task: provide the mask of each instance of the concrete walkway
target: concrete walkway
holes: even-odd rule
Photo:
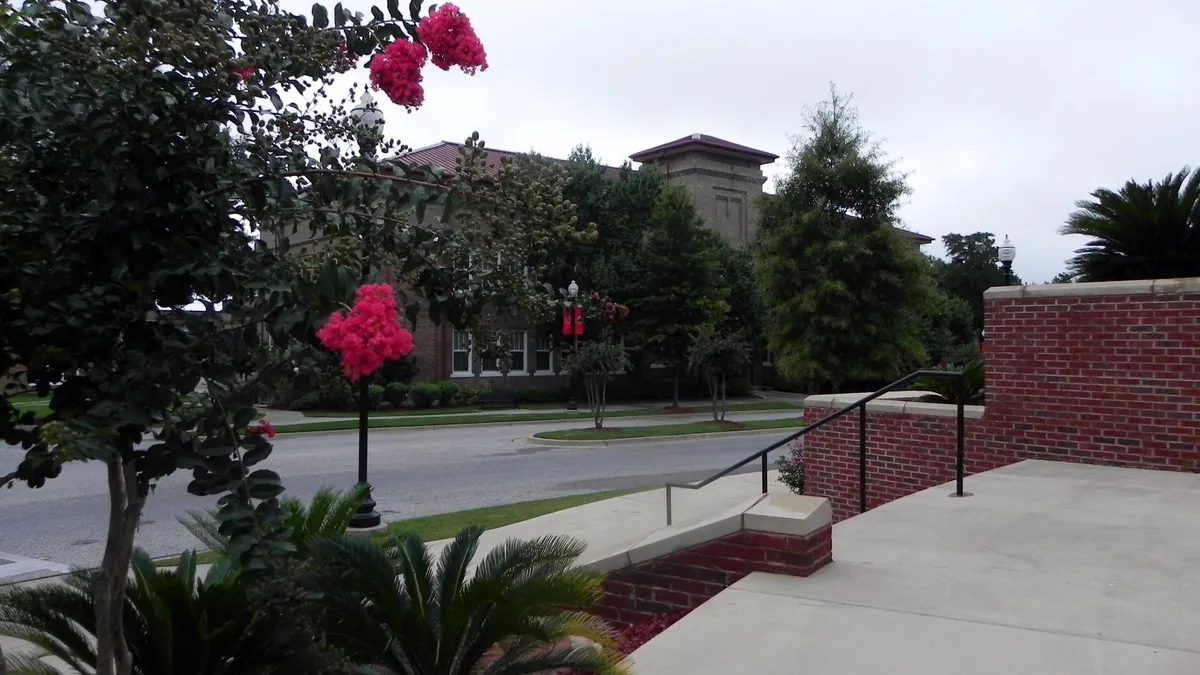
[[[715,597],[633,654],[638,675],[754,673],[758,675],[789,675],[798,672],[850,675],[906,674],[937,675],[1119,674],[1196,675],[1200,667],[1200,475],[1030,461],[968,478],[966,488],[974,497],[949,499],[950,486],[933,488],[847,520],[833,527],[833,563],[806,579],[754,573]]]

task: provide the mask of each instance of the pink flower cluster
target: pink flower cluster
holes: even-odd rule
[[[445,3],[419,22],[416,31],[422,43],[397,40],[374,57],[369,64],[371,85],[376,89],[383,91],[394,103],[412,109],[420,107],[424,100],[422,69],[432,53],[432,64],[444,70],[457,65],[465,72],[472,75],[478,71],[487,69],[486,53],[468,18],[453,3]]]
[[[418,35],[431,52],[433,64],[443,70],[448,70],[453,66],[458,66],[464,72],[473,76],[477,70],[486,70],[488,66],[485,51],[473,28],[469,19],[457,6],[451,3],[445,3],[421,21],[418,27]]]
[[[277,432],[272,424],[264,418],[257,423],[259,424],[248,426],[247,429],[247,435],[252,436],[256,436],[265,435],[269,438],[274,438]]]
[[[317,337],[325,347],[342,355],[342,372],[354,382],[376,370],[387,361],[401,358],[410,354],[413,348],[413,335],[401,325],[394,289],[388,284],[363,285],[357,290],[355,303],[346,314],[335,313],[317,333]]]

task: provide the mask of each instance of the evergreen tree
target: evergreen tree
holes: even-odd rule
[[[807,119],[807,135],[798,139],[788,158],[789,172],[779,183],[777,198],[764,201],[757,251],[759,273],[768,309],[768,339],[782,374],[805,384],[810,389],[892,379],[912,363],[927,359],[920,341],[921,323],[913,319],[925,309],[932,280],[915,250],[895,230],[898,202],[909,191],[905,180],[861,126],[848,98],[833,92],[830,100],[813,109]]]
[[[681,187],[674,186],[664,189],[633,261],[637,272],[628,280],[635,285],[627,303],[630,310],[629,329],[634,342],[656,362],[674,368],[674,406],[679,406],[679,379],[695,332],[702,326],[719,321],[725,312],[728,289],[722,280],[719,254],[712,237],[697,214],[686,192]]]

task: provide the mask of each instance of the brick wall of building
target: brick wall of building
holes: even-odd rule
[[[965,467],[968,475],[1025,459],[1064,461],[1150,469],[1200,472],[1200,279],[1000,288],[989,290],[986,299],[986,344],[987,401],[982,419],[967,420]],[[876,411],[868,413],[868,508],[954,479],[956,425],[953,417]],[[805,437],[806,494],[830,498],[836,521],[858,513],[858,416],[853,413]],[[811,422],[829,413],[831,408],[809,408],[805,415]],[[880,407],[904,405],[881,401]]]
[[[637,565],[610,572],[605,583],[605,598],[593,612],[620,627],[635,624],[658,615],[693,609],[751,572],[765,572],[805,577],[832,561],[832,527],[826,526],[809,535],[799,536],[744,530],[722,538],[678,551]]]

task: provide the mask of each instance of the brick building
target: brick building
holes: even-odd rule
[[[654,165],[663,172],[668,183],[682,186],[690,195],[700,217],[732,245],[742,247],[753,241],[758,226],[758,204],[764,196],[763,185],[768,181],[761,168],[776,162],[778,155],[698,133],[631,154],[629,159],[642,165]],[[415,356],[421,380],[470,379],[477,377],[491,380],[502,377],[493,364],[483,363],[471,348],[470,335],[449,325],[433,326],[426,320],[415,327]],[[559,383],[559,358],[552,335],[543,334],[530,326],[513,330],[509,337],[512,353],[512,366],[508,382],[515,386],[535,386]],[[451,171],[462,147],[460,143],[442,142],[405,153],[396,160],[411,166],[435,165]],[[302,229],[290,237],[292,249],[303,256],[321,242]],[[486,162],[489,168],[498,172],[503,158],[515,156],[519,153],[487,148]],[[900,229],[917,247],[933,241],[931,237]],[[766,362],[755,368],[755,379],[770,378],[771,365]],[[270,245],[275,245],[275,237],[264,233],[264,240]],[[614,175],[620,169],[608,167]],[[437,212],[431,209],[430,218]]]

